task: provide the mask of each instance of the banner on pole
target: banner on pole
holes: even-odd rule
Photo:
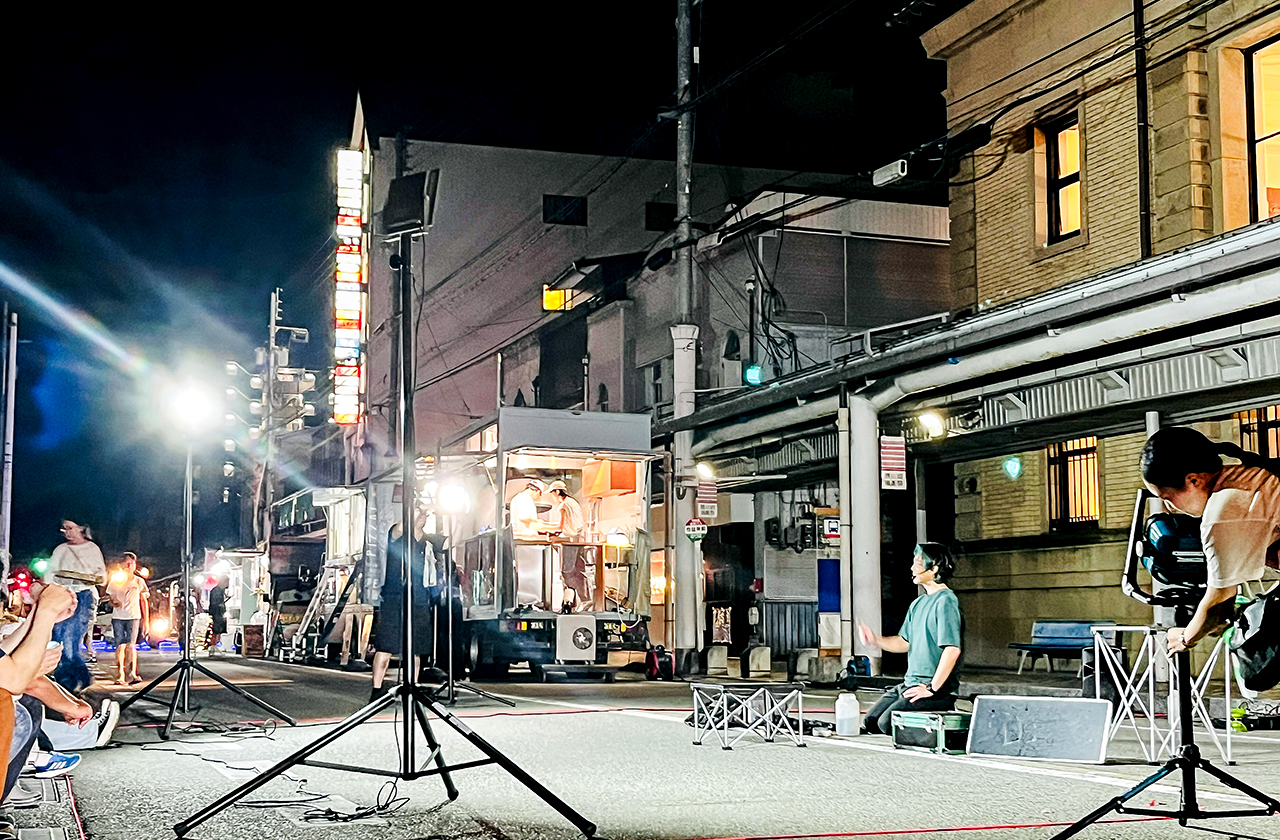
[[[715,519],[718,515],[718,505],[717,486],[714,480],[700,481],[698,485],[696,499],[697,514],[699,518]]]
[[[907,490],[907,465],[905,437],[882,435],[880,442],[881,489],[894,490]]]

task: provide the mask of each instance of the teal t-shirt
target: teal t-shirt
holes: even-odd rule
[[[954,592],[948,588],[918,597],[910,606],[898,635],[909,643],[905,685],[910,686],[929,683],[934,676],[944,647],[952,646],[963,649],[962,640],[963,628],[958,600]],[[964,653],[937,694],[953,693],[958,689],[960,668]]]

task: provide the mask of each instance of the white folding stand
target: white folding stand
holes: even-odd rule
[[[1109,624],[1093,626],[1095,696],[1102,696],[1102,668],[1106,668],[1117,688],[1119,703],[1108,734],[1109,742],[1125,726],[1136,735],[1146,761],[1153,763],[1174,755],[1178,750],[1179,712],[1176,700],[1178,681],[1181,677],[1174,657],[1169,656],[1164,640],[1165,628],[1154,626],[1119,626]],[[1204,725],[1224,762],[1232,766],[1232,730],[1228,725],[1222,738],[1214,726],[1208,708],[1209,684],[1220,663],[1224,686],[1225,715],[1230,720],[1233,677],[1224,639],[1220,638],[1199,673],[1191,676],[1193,718]],[[1139,633],[1142,639],[1131,666],[1126,670],[1106,637],[1116,633]],[[1155,666],[1160,660],[1168,663],[1170,681],[1163,692],[1167,717],[1163,726],[1157,718],[1156,701],[1159,689]],[[1145,719],[1145,723],[1138,722],[1139,715]]]

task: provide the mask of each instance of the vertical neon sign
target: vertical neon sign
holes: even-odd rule
[[[364,153],[359,150],[340,150],[337,154],[337,206],[336,229],[337,240],[334,299],[334,369],[333,421],[339,425],[357,424],[362,419],[365,387],[365,329],[367,317],[367,263],[364,245],[363,224],[367,194],[364,173]]]

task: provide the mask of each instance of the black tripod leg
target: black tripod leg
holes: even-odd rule
[[[173,827],[175,832],[181,838],[193,829],[230,806],[245,795],[261,787],[330,744],[376,715],[394,702],[399,702],[399,697],[393,693],[387,693],[343,721],[332,730],[279,762]]]
[[[1064,840],[1075,835],[1111,812],[1118,811],[1131,799],[1149,787],[1181,768],[1185,760],[1179,757],[1170,760],[1159,770],[1123,794],[1115,797],[1062,831],[1054,835],[1050,840]]]
[[[462,735],[482,752],[574,825],[588,838],[594,837],[596,826],[559,798],[511,760],[487,742],[436,700],[427,698],[421,701],[433,714]]]
[[[170,700],[168,713],[165,722],[159,732],[159,737],[163,740],[168,740],[177,708],[183,695],[183,687],[189,683],[190,677],[190,669],[181,667],[184,663],[180,662],[178,666],[179,674]]]
[[[164,682],[176,671],[182,669],[182,661],[180,660],[164,672],[158,677],[154,679],[142,688],[119,704],[121,711],[127,708],[139,699],[146,699],[160,703],[165,702],[149,696],[149,692]]]
[[[439,743],[434,734],[421,701],[415,697],[415,713],[429,747],[433,751],[434,760],[445,786],[448,797],[450,801],[456,800],[460,794],[454,784]]]
[[[256,705],[275,717],[281,719],[291,726],[297,726],[296,720],[262,700],[240,687],[235,685],[216,673],[193,661],[192,666],[203,674],[209,677],[246,700]]]
[[[1196,763],[1199,769],[1216,778],[1226,786],[1242,792],[1264,805],[1274,813],[1280,813],[1280,801],[1256,789],[1239,779],[1216,767],[1203,758]]]

